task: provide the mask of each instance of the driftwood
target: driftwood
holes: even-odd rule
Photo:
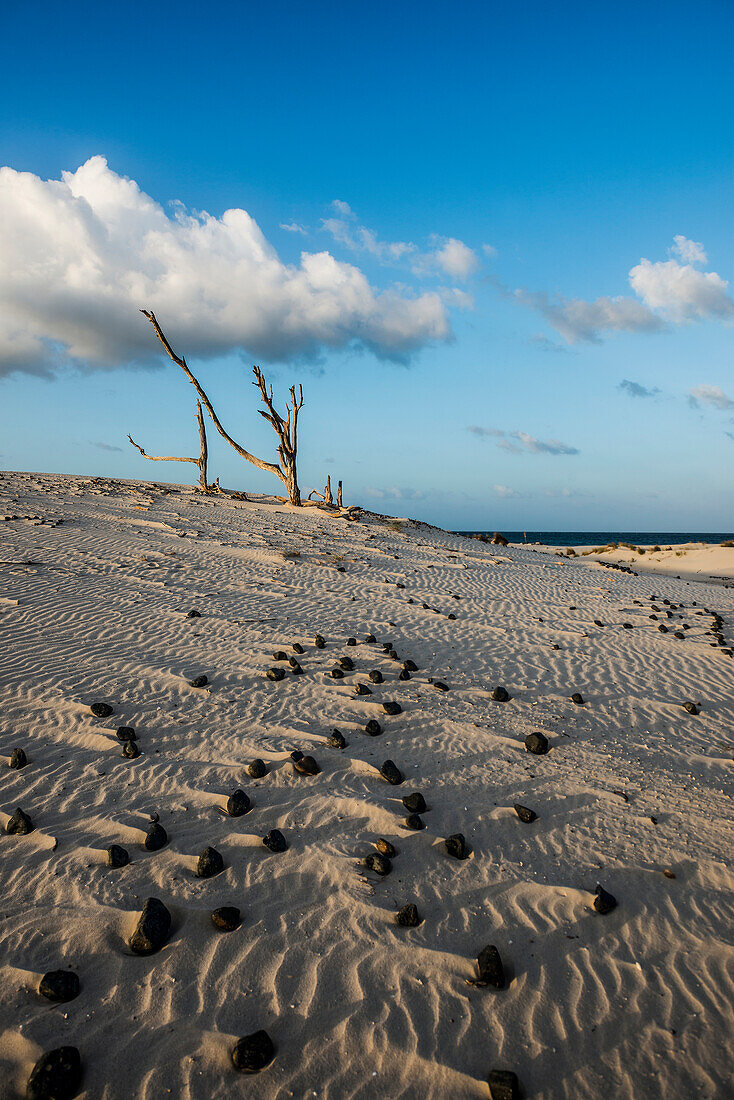
[[[200,453],[198,458],[171,456],[154,456],[147,454],[145,450],[133,440],[132,436],[128,435],[129,441],[141,454],[145,458],[152,461],[165,461],[188,462],[198,466],[199,470],[199,486],[202,491],[207,492],[218,490],[218,478],[215,486],[210,486],[207,481],[208,446],[201,404],[197,400],[197,415],[200,443]]]
[[[185,359],[174,352],[152,311],[140,310],[152,324],[159,339],[170,358],[178,365],[195,388],[217,431],[233,448],[242,457],[255,466],[277,476],[285,485],[289,501],[292,505],[301,506],[301,500],[297,477],[297,424],[298,414],[303,405],[303,395],[301,385],[297,397],[295,385],[290,387],[291,405],[286,404],[287,418],[283,419],[274,407],[272,386],[268,389],[265,379],[259,367],[252,367],[255,378],[254,384],[259,390],[265,410],[258,410],[274,429],[279,439],[278,453],[279,463],[268,462],[253,455],[231,437],[223,427],[208,397],[188,366]]]

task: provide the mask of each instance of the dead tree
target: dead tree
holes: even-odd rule
[[[259,390],[265,410],[258,410],[274,429],[279,439],[278,453],[279,463],[271,463],[254,456],[232,438],[223,427],[209,399],[188,366],[184,358],[176,355],[161,329],[153,312],[146,310],[140,311],[151,322],[159,339],[170,358],[180,367],[196,390],[216,429],[238,454],[252,464],[277,476],[285,485],[289,501],[292,505],[301,506],[301,500],[297,477],[297,426],[298,414],[303,405],[303,393],[300,385],[297,399],[295,386],[290,387],[291,405],[286,404],[287,418],[283,419],[274,407],[272,386],[268,389],[264,376],[257,366],[253,367],[255,378],[254,384]]]
[[[145,458],[152,461],[166,461],[189,462],[199,467],[199,488],[206,493],[212,491],[214,487],[207,484],[208,446],[201,403],[197,401],[197,415],[200,443],[200,453],[198,458],[167,456],[151,456],[128,435],[129,441],[141,454]]]
[[[339,508],[343,507],[342,482],[340,479],[338,483],[337,504]]]

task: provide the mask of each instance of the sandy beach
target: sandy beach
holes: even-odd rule
[[[620,544],[614,549],[588,546],[572,547],[574,555],[567,555],[567,548],[537,544],[530,548],[543,553],[570,557],[583,563],[599,562],[625,565],[636,572],[665,574],[683,580],[705,581],[727,585],[734,581],[734,545],[689,542],[681,544],[634,547]]]
[[[734,890],[731,779],[734,744],[734,591],[724,587],[734,551],[634,556],[634,575],[584,558],[549,557],[532,548],[490,546],[409,520],[290,507],[266,497],[244,502],[179,485],[7,472],[0,479],[1,739],[0,1096],[22,1097],[33,1066],[44,1052],[69,1044],[81,1052],[83,1100],[238,1097],[407,1100],[488,1098],[491,1071],[516,1072],[524,1096],[535,1100],[717,1098],[727,1096],[734,1070]],[[128,946],[147,898],[164,903],[172,924],[159,951],[137,956]],[[272,1041],[275,1056],[258,1075],[237,1074],[230,1058],[237,1040],[263,1029]],[[78,975],[79,995],[57,1003],[38,993],[42,977],[55,969]],[[503,988],[478,983],[478,954],[495,945],[504,971]],[[384,877],[365,864],[381,837],[397,850]],[[199,856],[209,846],[222,856],[224,868],[209,879],[196,875]],[[232,932],[215,927],[210,913],[225,905],[241,910]],[[18,807],[31,818],[32,832],[8,835],[5,829]],[[404,798],[417,792],[427,806],[409,829]],[[232,817],[225,807],[238,788],[251,800],[248,812]],[[118,728],[133,728],[140,755],[126,758]],[[159,851],[144,848],[152,823],[166,830]],[[403,928],[395,915],[412,903],[421,923]],[[317,775],[297,770],[293,752],[315,758]],[[107,866],[111,844],[130,854],[127,866]],[[269,851],[262,837],[280,830],[287,850]],[[445,841],[464,836],[466,859],[450,855]],[[547,754],[526,751],[527,736],[547,738]],[[259,758],[267,773],[255,780],[246,768]],[[9,767],[14,749],[24,750],[25,766]],[[618,903],[599,906],[598,884]],[[403,782],[385,781],[392,760]],[[89,709],[100,702],[112,710],[101,718]],[[347,744],[329,744],[336,728]],[[524,821],[514,805],[538,815]]]

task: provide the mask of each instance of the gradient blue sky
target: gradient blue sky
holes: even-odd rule
[[[257,414],[250,365],[259,360],[279,391],[302,380],[301,481],[305,489],[342,477],[348,501],[457,528],[727,530],[734,515],[734,366],[732,361],[734,252],[734,7],[729,0],[688,3],[278,3],[29,3],[0,6],[0,165],[0,320],[0,467],[181,480],[187,467],[146,463],[125,441],[128,431],[152,453],[196,453],[193,394],[179,370],[159,359],[153,333],[136,308],[153,305],[174,346],[188,357],[232,433],[256,453],[272,458],[274,436]],[[230,487],[273,492],[280,484],[240,460],[211,430],[211,474]]]

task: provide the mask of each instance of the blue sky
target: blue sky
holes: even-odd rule
[[[193,395],[182,374],[162,361],[139,306],[154,307],[175,347],[189,358],[228,427],[251,451],[272,458],[274,437],[257,413],[250,366],[259,361],[281,394],[294,379],[303,383],[300,478],[306,489],[342,477],[348,501],[453,527],[497,528],[727,530],[734,512],[733,79],[734,9],[729,2],[591,4],[291,3],[3,4],[0,13],[0,201],[0,465],[10,468],[180,479],[187,467],[146,463],[126,442],[128,431],[152,453],[195,453]],[[279,483],[243,462],[211,432],[211,473],[232,487],[272,492]]]

